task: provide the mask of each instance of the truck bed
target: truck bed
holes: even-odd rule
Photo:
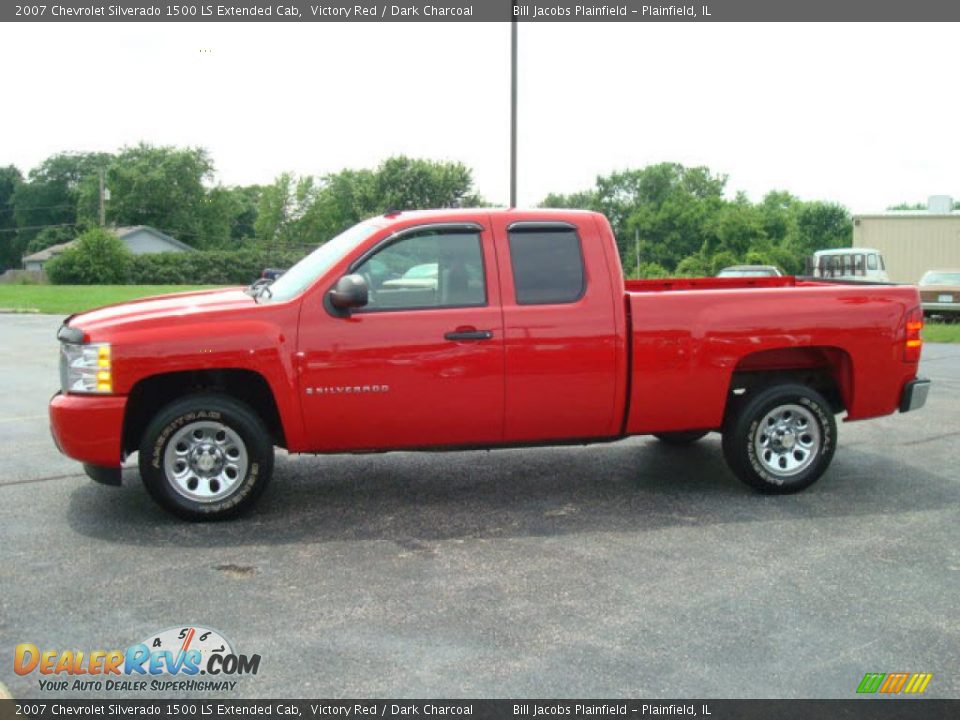
[[[916,375],[916,364],[903,361],[903,344],[907,314],[917,305],[917,290],[911,286],[829,283],[786,276],[762,278],[696,278],[627,281],[625,297],[631,348],[629,407],[625,429],[628,434],[697,428],[719,429],[735,373],[801,370],[829,372],[838,386],[850,420],[889,414],[897,409],[903,385]]]

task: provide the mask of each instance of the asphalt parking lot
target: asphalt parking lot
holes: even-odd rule
[[[838,454],[826,476],[805,494],[769,498],[750,493],[723,465],[717,435],[687,449],[665,447],[645,437],[592,447],[435,454],[393,453],[379,456],[279,457],[275,478],[253,514],[228,524],[191,525],[170,518],[151,502],[130,469],[122,489],[97,486],[55,450],[47,430],[46,403],[57,384],[56,316],[0,316],[0,679],[17,698],[57,696],[11,670],[14,645],[28,641],[49,649],[121,649],[165,627],[197,624],[218,629],[242,652],[262,655],[260,673],[242,680],[235,694],[245,697],[851,697],[865,672],[933,672],[929,697],[960,697],[960,481],[956,467],[960,429],[960,346],[927,345],[922,372],[935,381],[927,407],[920,412],[841,426]],[[61,697],[104,696],[93,691]]]

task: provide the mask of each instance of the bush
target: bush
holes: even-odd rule
[[[705,258],[698,254],[687,256],[676,267],[675,275],[681,277],[707,277],[711,275],[709,266]]]
[[[259,277],[265,267],[289,268],[303,257],[305,251],[267,251],[254,249],[157,253],[153,254],[131,255],[124,245],[109,233],[105,233],[121,246],[122,253],[117,252],[115,247],[109,251],[101,238],[95,246],[88,241],[68,250],[46,265],[51,282],[58,284],[130,284],[247,285]]]
[[[289,268],[303,257],[304,252],[248,250],[234,251],[204,251],[139,255],[134,257],[128,283],[137,284],[245,285],[260,277],[264,267]]]
[[[133,257],[126,245],[112,233],[101,228],[94,228],[84,233],[78,238],[77,243],[49,262],[44,268],[53,284],[91,285],[96,284],[122,284],[127,282]]]

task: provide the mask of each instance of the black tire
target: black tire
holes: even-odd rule
[[[153,499],[167,511],[181,518],[193,521],[223,520],[234,517],[249,509],[267,486],[273,472],[274,452],[270,434],[260,417],[248,405],[227,396],[209,393],[193,395],[176,400],[160,410],[146,428],[139,449],[139,469],[146,489]],[[182,466],[179,482],[176,470]],[[178,446],[169,447],[177,439]],[[184,446],[188,452],[181,456]]]
[[[676,432],[654,433],[654,437],[669,445],[681,446],[691,444],[701,439],[707,435],[710,431],[678,431]]]
[[[832,460],[836,446],[837,431],[835,418],[826,399],[816,391],[800,384],[781,384],[761,390],[732,413],[725,422],[722,443],[724,455],[730,469],[746,484],[765,494],[787,494],[797,492],[810,486],[824,473]]]

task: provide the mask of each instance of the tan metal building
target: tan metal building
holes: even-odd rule
[[[890,281],[916,284],[925,272],[932,269],[960,269],[960,211],[952,211],[953,200],[945,196],[935,196],[930,198],[927,210],[905,211],[892,211],[875,214],[853,215],[853,247],[877,248],[883,254]]]

